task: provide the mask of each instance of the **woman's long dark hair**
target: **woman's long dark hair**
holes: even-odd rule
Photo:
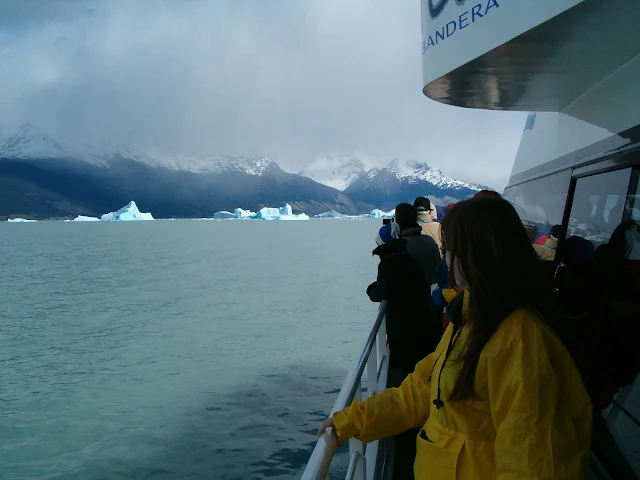
[[[453,287],[458,287],[454,266],[457,262],[470,290],[469,322],[470,333],[462,354],[458,359],[463,365],[451,395],[450,401],[455,401],[475,397],[475,375],[481,352],[502,321],[518,307],[532,307],[548,320],[548,297],[541,274],[539,261],[520,218],[511,204],[500,198],[475,198],[455,204],[443,220],[441,226],[442,243],[450,255],[450,280]]]

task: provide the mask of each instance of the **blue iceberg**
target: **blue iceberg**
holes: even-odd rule
[[[245,210],[241,208],[236,208],[234,211],[234,218],[242,219],[243,218],[255,218],[256,214],[257,213],[250,211],[252,210]]]
[[[241,208],[236,208],[233,213],[225,211],[222,211],[214,213],[214,219],[249,219],[272,220],[309,220],[309,216],[303,213],[299,214],[293,214],[292,208],[289,204],[285,204],[283,207],[277,208],[265,207],[261,209],[256,213],[249,210],[245,210]]]
[[[383,218],[392,218],[395,214],[395,209],[392,210],[388,212],[384,212],[378,209],[374,209],[368,214],[362,215],[363,217],[376,218],[380,219]]]
[[[108,213],[101,216],[100,221],[127,221],[150,220],[155,220],[151,213],[144,213],[140,212],[134,200],[129,203],[129,204],[115,212]]]

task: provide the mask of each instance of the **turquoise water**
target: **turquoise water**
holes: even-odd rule
[[[0,224],[0,362],[3,366],[0,387],[0,476],[3,480],[68,479],[205,479],[296,478],[302,470],[315,441],[315,429],[329,411],[348,368],[358,350],[377,310],[363,292],[375,277],[377,261],[370,255],[380,220],[288,222],[216,221],[184,221],[122,223],[68,223]]]

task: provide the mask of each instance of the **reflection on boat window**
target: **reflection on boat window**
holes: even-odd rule
[[[601,244],[607,242],[616,227],[622,222],[627,202],[627,192],[631,176],[631,168],[619,170],[595,175],[578,179],[572,205],[567,236],[580,236],[592,242],[596,247]]]
[[[640,197],[640,182],[639,182],[634,195],[629,196],[628,201],[628,207],[627,207],[630,211],[630,218],[637,221],[640,221],[640,200],[638,200]]]
[[[640,383],[637,378],[634,383],[617,394],[615,402],[605,413],[605,417],[610,428],[613,436],[622,447],[623,452],[628,455],[628,460],[633,464],[636,470],[640,471],[640,453],[635,450],[640,440],[640,427],[638,423],[640,418],[640,405],[637,404],[640,397]]]
[[[513,186],[507,187],[504,193],[504,198],[513,204],[521,219],[533,223],[536,227],[539,234],[548,232],[553,225],[561,224],[565,206],[567,192],[571,176],[571,170],[566,170],[561,172],[536,179]],[[544,195],[539,194],[544,191]]]

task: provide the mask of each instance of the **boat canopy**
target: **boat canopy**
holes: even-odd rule
[[[462,107],[501,110],[550,112],[563,112],[611,76],[632,64],[637,66],[640,50],[640,1],[633,0],[422,0],[422,55],[424,95],[439,102]]]

